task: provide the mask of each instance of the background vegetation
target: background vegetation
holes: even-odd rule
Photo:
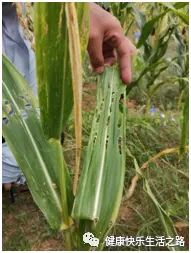
[[[102,3],[105,9],[113,13],[120,21],[126,34],[138,46],[137,55],[133,57],[132,62],[133,78],[132,82],[127,88],[128,97],[127,104],[128,111],[126,127],[127,135],[126,141],[127,151],[125,182],[122,201],[118,219],[110,235],[120,236],[155,236],[164,234],[160,218],[153,202],[144,186],[147,181],[159,204],[173,223],[179,235],[184,236],[185,242],[184,250],[188,249],[188,165],[188,154],[187,150],[181,157],[178,152],[180,144],[188,145],[187,128],[182,129],[186,116],[184,112],[188,91],[188,19],[188,4],[178,2],[176,6],[154,3]],[[21,192],[15,187],[16,203],[10,203],[9,196],[4,195],[3,204],[3,250],[65,250],[63,234],[50,228],[28,192]],[[91,73],[88,55],[87,54],[84,63],[83,107],[82,164],[90,134],[96,101],[96,92],[97,76]],[[72,172],[75,165],[74,161],[75,139],[74,120],[72,116],[65,129],[65,140],[63,149],[68,167]],[[154,248],[143,247],[106,247],[105,250],[152,250]],[[131,197],[129,190],[132,185],[132,179],[139,174],[139,178]],[[142,165],[165,149],[163,155],[148,164],[146,168]],[[176,148],[176,152],[169,153],[171,148]],[[153,250],[161,250],[161,248],[157,247]]]

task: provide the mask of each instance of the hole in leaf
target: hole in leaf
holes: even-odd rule
[[[124,111],[124,104],[120,99],[119,101],[119,110],[122,114]]]
[[[24,120],[26,120],[28,117],[27,113],[25,111],[21,111],[21,115]]]
[[[104,100],[103,98],[100,106],[100,112],[103,108],[104,102]]]
[[[115,92],[112,92],[112,100],[111,100],[113,104],[114,100],[114,96]]]
[[[119,137],[118,139],[118,143],[119,153],[122,154],[122,137]]]
[[[96,132],[93,140],[94,145],[97,139],[97,134]]]
[[[26,109],[31,109],[32,107],[30,103],[27,103],[25,106]]]
[[[26,104],[25,103],[25,108],[27,108],[27,109],[31,107],[27,107],[30,105],[31,106],[29,101],[23,96],[19,96],[20,99],[25,100]]]
[[[94,224],[97,224],[98,222],[98,218],[95,218],[94,220]]]
[[[124,95],[123,92],[120,96],[120,100],[124,99]]]
[[[100,116],[100,114],[98,114],[96,122],[99,122]]]
[[[9,103],[6,99],[4,102],[6,105],[9,104]]]
[[[9,119],[8,121],[7,117],[3,117],[3,122],[6,126],[9,122]]]
[[[9,111],[9,115],[14,115],[14,113],[13,104],[10,104],[11,110]]]
[[[107,126],[109,126],[110,120],[110,116],[108,116],[107,122]]]
[[[120,113],[118,120],[118,128],[120,128],[122,124],[122,115]]]
[[[106,151],[107,149],[109,140],[109,136],[107,134],[106,145]]]

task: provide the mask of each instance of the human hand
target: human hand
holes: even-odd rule
[[[119,59],[121,76],[122,81],[126,84],[131,83],[131,55],[137,50],[131,41],[125,37],[124,33],[119,21],[113,16],[94,3],[90,3],[90,32],[88,45],[87,49],[89,54],[92,67],[94,72],[98,73],[102,73],[104,69],[104,66],[113,64],[116,62],[117,58],[115,54],[115,48]]]

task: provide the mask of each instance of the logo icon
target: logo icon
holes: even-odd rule
[[[99,239],[95,237],[92,233],[88,232],[84,234],[83,237],[83,242],[88,244],[93,247],[98,247],[99,243]]]

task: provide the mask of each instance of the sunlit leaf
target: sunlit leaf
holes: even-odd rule
[[[141,35],[137,44],[136,47],[139,48],[144,44],[148,37],[151,33],[156,22],[168,12],[166,11],[164,12],[163,12],[151,20],[150,20],[146,23],[144,25],[141,31]]]
[[[95,235],[101,238],[114,223],[117,216],[122,194],[123,184],[124,180],[125,164],[125,110],[124,105],[119,103],[121,94],[125,95],[125,85],[121,83],[118,68],[114,67],[111,68],[107,67],[101,76],[98,83],[98,88],[96,112],[93,121],[89,143],[87,148],[81,177],[75,201],[72,215],[74,219],[81,220],[83,219],[91,221],[91,229]]]
[[[60,156],[60,141],[49,143],[45,138],[42,129],[39,117],[38,102],[33,94],[31,89],[23,78],[5,56],[3,56],[3,82],[2,89],[3,111],[3,135],[17,162],[26,177],[27,183],[34,200],[44,214],[53,229],[60,229],[68,227],[63,221],[63,211],[61,203],[61,197],[60,193],[62,186],[60,183],[60,172],[59,168],[61,167],[59,156]],[[66,168],[64,166],[67,183],[68,206],[70,211],[71,211],[73,200],[70,176]]]

